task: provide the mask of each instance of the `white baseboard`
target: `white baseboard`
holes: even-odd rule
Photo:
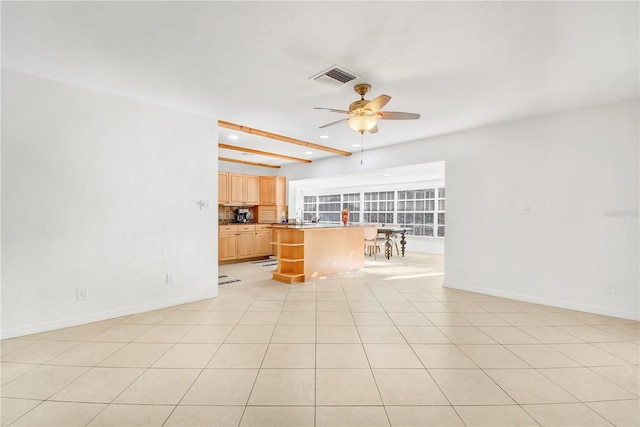
[[[640,313],[614,309],[606,307],[595,306],[545,298],[535,296],[516,293],[500,290],[475,286],[466,284],[446,281],[446,277],[443,286],[447,288],[462,290],[488,295],[506,298],[514,300],[539,304],[555,307],[608,316],[636,321],[640,320]]]
[[[0,331],[0,339],[5,339],[12,338],[39,333],[101,321],[148,311],[165,308],[177,305],[193,302],[218,296],[218,289],[216,288],[208,291],[168,300],[164,300],[152,303],[115,310],[107,311],[68,318],[58,319],[53,321],[23,326],[16,328],[4,330]]]

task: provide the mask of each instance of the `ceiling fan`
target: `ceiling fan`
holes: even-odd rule
[[[363,83],[354,86],[354,91],[360,95],[361,99],[350,104],[348,111],[336,109],[319,107],[314,107],[314,109],[325,110],[349,115],[350,117],[346,118],[320,126],[320,128],[326,128],[346,121],[351,128],[362,134],[366,131],[370,133],[375,133],[378,131],[377,124],[378,119],[387,120],[411,120],[419,118],[421,114],[401,112],[379,111],[391,100],[390,96],[384,94],[377,97],[370,101],[364,98],[365,94],[372,88],[370,84]]]

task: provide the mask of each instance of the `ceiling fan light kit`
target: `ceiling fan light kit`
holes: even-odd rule
[[[350,117],[347,121],[348,125],[354,130],[362,134],[366,131],[369,131],[376,126],[377,122],[377,118],[373,115],[355,115],[357,116]]]
[[[371,89],[371,85],[366,83],[354,85],[354,91],[360,95],[361,99],[351,103],[349,107],[348,111],[336,109],[319,107],[315,107],[315,109],[326,110],[342,114],[348,114],[350,117],[326,124],[319,128],[324,128],[338,124],[346,121],[349,126],[354,130],[362,134],[365,132],[374,133],[378,131],[377,124],[378,119],[389,120],[412,120],[420,118],[420,114],[399,112],[385,112],[380,110],[390,101],[391,97],[387,95],[381,95],[370,101],[364,98],[365,94]]]

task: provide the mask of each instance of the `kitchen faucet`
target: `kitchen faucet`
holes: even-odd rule
[[[303,221],[303,212],[302,208],[298,208],[296,211],[296,222],[302,223]]]

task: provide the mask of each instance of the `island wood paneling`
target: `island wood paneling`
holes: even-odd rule
[[[304,270],[305,274],[305,280],[311,280],[333,274],[364,268],[364,232],[362,227],[338,227],[336,228],[314,228],[305,230],[304,248],[305,256]]]
[[[360,269],[364,267],[364,229],[360,227],[329,227],[297,228],[273,227],[276,229],[278,250],[278,267],[273,274],[273,279],[287,283],[297,283],[339,273]]]

